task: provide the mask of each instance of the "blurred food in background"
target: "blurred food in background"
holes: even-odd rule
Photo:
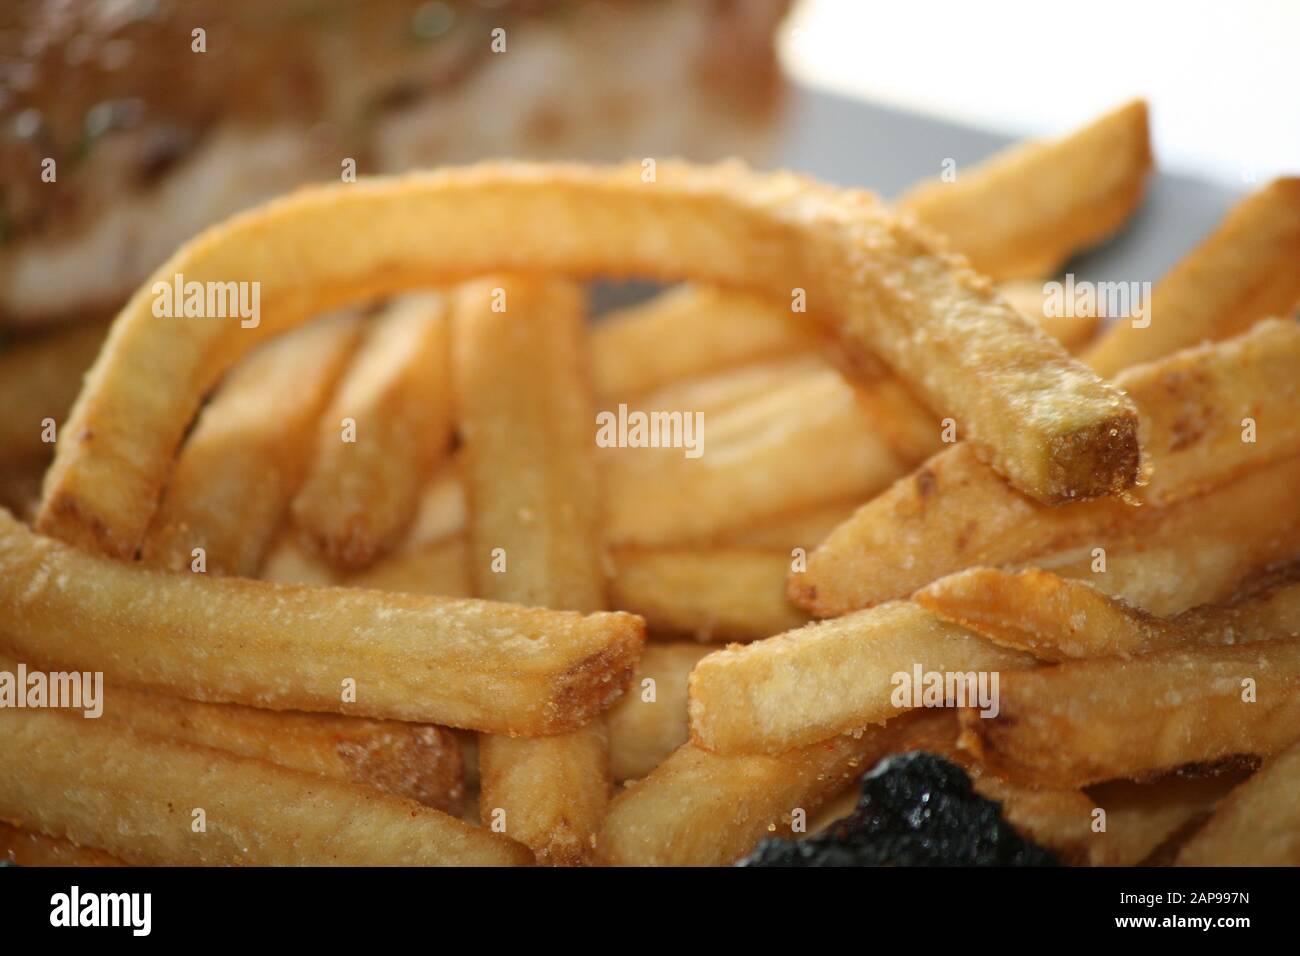
[[[783,89],[772,38],[789,0],[612,0],[457,2],[330,0],[9,0],[0,11],[0,325],[29,326],[113,309],[186,238],[217,221],[305,182],[340,178],[349,159],[360,176],[497,157],[607,161],[636,156],[763,159],[779,118]]]

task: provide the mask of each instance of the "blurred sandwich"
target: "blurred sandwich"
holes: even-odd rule
[[[303,183],[341,178],[352,159],[358,176],[499,156],[605,160],[675,154],[700,161],[733,155],[761,161],[779,115],[783,89],[772,42],[789,0],[616,0],[440,2],[323,0],[10,0],[0,6],[0,325],[31,326],[113,309],[184,240],[221,218]]]

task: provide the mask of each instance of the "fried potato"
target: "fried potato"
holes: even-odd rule
[[[783,584],[791,563],[788,553],[736,548],[665,548],[661,549],[617,549],[612,556],[613,573],[610,579],[610,596],[613,607],[643,616],[651,633],[691,636],[702,641],[734,640],[747,641],[766,637],[802,626],[809,618],[787,600]]]
[[[812,353],[802,353],[789,357],[776,358],[738,366],[704,376],[680,380],[646,393],[633,400],[632,405],[636,410],[704,414],[706,421],[734,408],[753,405],[764,407],[761,400],[774,391],[812,382],[822,378],[831,367],[826,358]]]
[[[111,855],[92,848],[79,846],[71,841],[47,836],[43,834],[0,822],[0,860],[22,867],[118,867],[126,865]]]
[[[1269,760],[1258,773],[1229,794],[1212,818],[1182,849],[1176,861],[1179,866],[1300,866],[1300,802],[1296,798],[1300,790],[1300,741]]]
[[[1266,316],[1288,314],[1300,299],[1300,272],[1294,265],[1300,255],[1300,178],[1278,179],[1234,207],[1214,232],[1157,284],[1150,301],[1149,326],[1139,327],[1128,321],[1114,324],[1084,356],[1085,361],[1104,375],[1111,376],[1120,370],[1207,341],[1235,336]]]
[[[778,551],[788,556],[794,548],[801,548],[806,554],[813,550],[834,528],[852,515],[863,502],[856,498],[792,511],[743,529],[738,529],[719,542],[722,546]]]
[[[962,746],[996,774],[1042,786],[1083,786],[1111,779],[1148,777],[1189,764],[1209,763],[1239,755],[1269,756],[1290,744],[1300,727],[1300,641],[1282,639],[1229,647],[1200,647],[1156,652],[1129,660],[1107,659],[1080,661],[1002,675],[1000,714],[984,719],[974,710],[962,710]]]
[[[644,777],[687,741],[689,736],[687,711],[689,674],[697,662],[710,651],[710,647],[688,643],[652,643],[647,646],[634,673],[630,689],[607,713],[610,747],[610,769],[612,780],[620,782]]]
[[[1060,342],[1071,354],[1076,354],[1086,347],[1095,337],[1102,320],[1096,309],[1089,310],[1081,308],[1067,309],[1067,314],[1057,315],[1047,306],[1048,294],[1045,281],[1040,278],[1005,281],[999,284],[998,291],[1014,308]]]
[[[100,848],[130,865],[527,865],[532,857],[524,846],[421,805],[356,784],[337,781],[220,751],[133,733],[95,721],[49,711],[12,710],[0,715],[0,817],[45,834]]]
[[[643,623],[630,615],[606,613],[588,616],[479,601],[408,596],[369,591],[280,586],[240,579],[153,571],[98,557],[34,534],[0,512],[0,609],[4,623],[0,643],[23,659],[56,666],[103,671],[108,681],[143,685],[193,699],[441,724],[506,733],[558,733],[581,726],[615,700],[629,679],[643,640]]]
[[[593,436],[595,421],[589,378],[586,324],[581,291],[570,282],[501,275],[462,287],[456,296],[454,361],[455,395],[469,508],[470,574],[476,595],[498,600],[588,612],[605,607],[605,582],[601,563],[600,502]],[[610,794],[608,734],[600,717],[561,735],[514,739],[486,733],[479,738],[480,816],[533,849],[540,863],[575,866],[587,861]]]
[[[881,758],[900,749],[899,742],[917,723],[937,716],[932,712],[908,716],[854,735],[842,735],[780,756],[721,756],[686,743],[641,781],[630,785],[612,801],[597,842],[597,861],[611,866],[721,866],[730,864],[751,851],[763,837],[788,832],[796,809],[810,819],[824,802],[844,789]]]
[[[468,544],[463,535],[457,535],[422,547],[416,550],[390,554],[362,572],[347,577],[341,582],[347,586],[377,590],[450,597],[471,597],[474,592],[470,577],[470,565]]]
[[[50,419],[56,423],[55,438],[81,388],[83,376],[100,350],[107,331],[106,322],[91,322],[9,344],[0,350],[0,410],[0,465],[10,468],[14,466],[43,465],[54,453],[55,445],[45,441],[45,420]]]
[[[98,720],[107,725],[254,758],[333,779],[360,783],[449,812],[458,806],[463,796],[460,750],[450,731],[431,725],[315,714],[275,712],[229,704],[212,704],[178,698],[113,683],[105,691],[106,705]],[[17,665],[12,657],[0,653],[0,669],[15,674]]]
[[[952,247],[966,255],[977,270],[995,279],[1051,274],[1074,253],[1106,238],[1126,222],[1141,200],[1152,164],[1146,104],[1138,99],[1114,110],[1072,133],[1053,142],[1018,144],[948,181],[926,180],[902,196],[895,205],[948,237]]]
[[[911,694],[900,693],[898,675],[911,679],[915,668],[925,672],[958,673],[1007,670],[1034,666],[1032,656],[1001,648],[908,602],[901,601],[809,626],[744,646],[730,646],[701,659],[690,678],[690,713],[692,742],[701,748],[721,753],[781,753],[899,716],[915,706]]]
[[[973,568],[942,579],[914,594],[913,600],[949,621],[961,625],[1002,646],[1022,650],[1046,661],[1059,662],[1076,658],[1125,657],[1198,644],[1225,645],[1300,636],[1300,582],[1292,581],[1263,591],[1231,606],[1202,606],[1173,618],[1160,618],[1109,597],[1084,582],[1063,579],[1054,574],[1034,569],[1012,573],[988,568]]]
[[[935,409],[960,416],[970,435],[1017,487],[1046,502],[1092,497],[1131,486],[1138,477],[1137,417],[1129,401],[1020,316],[962,258],[938,251],[866,193],[833,189],[796,176],[754,174],[733,163],[702,168],[661,161],[654,182],[643,181],[641,163],[615,168],[497,163],[341,186],[307,188],[214,228],[178,251],[157,275],[201,281],[257,280],[264,319],[255,330],[227,321],[158,323],[148,281],[121,313],[70,417],[48,478],[38,525],[47,533],[112,556],[128,557],[135,552],[155,505],[171,459],[207,390],[257,340],[295,326],[324,309],[368,296],[515,267],[577,275],[643,273],[662,279],[692,279],[745,288],[782,298],[804,288],[811,308],[855,349],[878,354]]]
[[[144,560],[153,566],[180,571],[195,568],[195,549],[203,550],[203,569],[211,573],[254,577],[300,481],[312,429],[359,337],[360,324],[354,315],[324,319],[266,345],[237,366],[201,414],[180,453],[142,546]]]
[[[398,542],[415,512],[423,484],[451,438],[451,421],[446,306],[443,297],[435,292],[398,297],[371,321],[370,333],[320,420],[314,452],[292,506],[293,521],[307,542],[339,567],[353,570],[366,566]]]
[[[683,448],[616,448],[603,450],[607,535],[613,544],[649,547],[709,541],[760,521],[796,509],[852,497],[864,498],[887,485],[903,471],[904,465],[878,436],[869,419],[857,408],[854,389],[835,371],[826,369],[704,419],[698,457],[689,457]]]
[[[1164,856],[1191,828],[1204,821],[1223,797],[1250,775],[1248,771],[1221,770],[1203,775],[1171,774],[1151,782],[1115,781],[1089,788],[1090,804],[1105,811],[1105,831],[1091,834],[1088,863],[1097,866],[1161,865]]]
[[[810,317],[775,306],[771,298],[698,284],[683,284],[658,295],[644,303],[619,309],[601,318],[590,335],[595,393],[603,404],[625,400],[678,381],[769,358],[782,358],[816,348],[817,332]]]
[[[908,594],[942,576],[972,565],[1015,563],[1047,551],[1067,548],[1083,535],[1130,523],[1136,510],[1110,499],[1047,508],[1018,493],[981,460],[975,448],[957,443],[862,507],[809,557],[806,573],[790,575],[790,598],[817,616],[829,616]],[[1266,322],[1237,339],[1191,350],[1123,373],[1117,380],[1142,410],[1144,432],[1154,437],[1147,446],[1154,502],[1165,504],[1226,483],[1247,468],[1258,468],[1294,453],[1300,430],[1285,410],[1295,393],[1294,381],[1283,384],[1300,331],[1293,323]],[[1267,442],[1242,442],[1241,409],[1258,412],[1273,434]],[[1265,383],[1259,392],[1251,391],[1257,376]],[[1201,387],[1193,391],[1184,384],[1192,379]],[[894,560],[900,550],[909,560]]]

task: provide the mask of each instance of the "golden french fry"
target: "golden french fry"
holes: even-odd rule
[[[50,711],[12,710],[0,716],[0,817],[82,845],[96,846],[132,865],[524,865],[532,860],[526,847],[416,803],[357,784],[341,782],[212,749],[132,733],[94,721]],[[204,831],[193,827],[202,814]]]
[[[582,725],[609,705],[627,684],[643,640],[643,624],[631,615],[607,613],[588,616],[479,601],[409,596],[367,591],[280,586],[240,579],[154,571],[100,558],[32,533],[5,513],[0,513],[0,609],[4,643],[19,657],[44,664],[103,671],[108,681],[144,685],[194,699],[451,725],[503,733],[558,733]]]
[[[1085,361],[1107,377],[1125,368],[1209,340],[1217,340],[1238,334],[1268,315],[1287,314],[1300,300],[1300,271],[1294,267],[1300,252],[1300,178],[1278,179],[1232,208],[1217,229],[1155,286],[1148,313],[1138,323],[1118,322],[1084,356]]]
[[[312,429],[358,339],[361,326],[353,315],[326,318],[270,343],[238,365],[202,413],[180,453],[142,546],[144,561],[156,567],[255,577],[301,478]]]
[[[427,293],[404,296],[390,302],[382,314],[372,319],[369,335],[320,420],[313,457],[292,505],[293,520],[307,541],[333,563],[345,569],[363,568],[396,543],[414,515],[424,481],[450,440],[451,423],[446,306],[441,294]]]
[[[643,778],[687,741],[689,736],[687,712],[689,674],[695,665],[711,648],[695,643],[649,643],[634,673],[630,689],[606,714],[609,733],[611,778],[616,782]]]
[[[980,459],[975,449],[959,444],[937,455],[861,508],[809,557],[807,572],[789,577],[791,599],[819,616],[829,616],[907,594],[944,575],[974,564],[1016,563],[1045,552],[1075,545],[1080,537],[1134,521],[1134,510],[1113,499],[1075,503],[1056,508],[1043,506],[1016,492]],[[1153,479],[1151,500],[1164,505],[1226,483],[1246,468],[1258,468],[1294,453],[1300,434],[1286,408],[1294,401],[1295,383],[1287,380],[1290,357],[1300,334],[1294,323],[1266,322],[1237,339],[1188,351],[1124,372],[1117,380],[1142,410],[1144,432],[1155,437],[1147,448]],[[1241,408],[1265,411],[1260,420],[1271,422],[1269,442],[1242,442]],[[1189,407],[1185,384],[1171,401],[1171,388],[1192,378],[1202,385]],[[1257,376],[1265,384],[1247,400]],[[907,563],[894,559],[899,552],[909,555]],[[1231,409],[1216,416],[1214,409]]]
[[[763,837],[787,831],[796,809],[811,818],[826,800],[838,793],[881,758],[897,751],[915,725],[941,715],[930,712],[899,718],[882,727],[870,727],[858,735],[843,735],[782,755],[721,756],[686,743],[645,778],[629,786],[613,800],[597,841],[597,859],[604,864],[626,866],[724,866],[749,853]]]
[[[595,456],[595,417],[590,393],[586,325],[581,292],[572,282],[507,276],[484,279],[461,288],[456,297],[454,362],[455,400],[463,442],[462,463],[469,503],[470,575],[476,595],[523,604],[592,612],[605,606],[599,521],[601,510]],[[542,738],[513,739],[485,733],[479,739],[480,815],[533,849],[541,863],[578,866],[586,861],[610,795],[608,740],[603,718],[566,733]]]
[[[123,862],[100,850],[80,846],[68,840],[47,836],[43,834],[0,822],[0,860],[24,867],[115,867],[126,866]]]
[[[102,346],[108,328],[104,322],[92,322],[16,342],[0,349],[0,410],[0,464],[6,467],[44,464],[54,452],[60,429],[81,387],[82,378]]]
[[[597,322],[591,336],[594,391],[604,404],[624,400],[677,381],[768,358],[784,357],[816,348],[817,335],[810,317],[776,306],[771,298],[689,283],[666,291],[646,302],[614,311]]]
[[[1074,662],[1002,675],[1000,714],[986,719],[970,709],[961,712],[963,746],[995,773],[1043,786],[1082,786],[1111,779],[1151,776],[1188,764],[1208,763],[1242,754],[1267,756],[1290,744],[1300,727],[1300,641],[1280,640],[1229,647],[1201,647],[1157,652],[1130,660],[1103,659]]]
[[[1205,775],[1169,774],[1153,782],[1115,781],[1089,788],[1091,808],[1105,811],[1105,831],[1091,833],[1088,851],[1088,863],[1097,866],[1161,865],[1163,857],[1189,827],[1204,819],[1233,787],[1249,776],[1248,772],[1221,769]]]
[[[395,553],[387,556],[364,571],[343,580],[347,586],[397,592],[452,597],[471,597],[474,592],[470,578],[469,549],[464,536],[457,535],[412,551]]]
[[[1170,617],[1204,604],[1222,603],[1236,595],[1242,582],[1268,568],[1300,559],[1300,500],[1293,491],[1300,480],[1300,458],[1293,458],[1248,474],[1216,490],[1163,509],[1144,508],[1130,525],[1097,535],[1083,545],[1068,552],[1035,556],[1033,562],[1063,577],[1082,580],[1106,594],[1152,614]]]
[[[661,549],[617,549],[612,556],[610,597],[613,607],[645,617],[649,632],[692,636],[701,641],[731,640],[746,641],[770,636],[802,626],[809,618],[787,600],[783,584],[792,560],[787,553],[737,548],[665,548]]]
[[[688,449],[630,447],[609,449],[604,453],[607,533],[612,543],[647,547],[713,540],[758,521],[797,509],[851,497],[864,498],[899,476],[904,466],[857,407],[854,390],[837,372],[828,368],[755,399],[703,418],[703,428],[695,433],[699,454]]]
[[[968,170],[959,170],[952,181],[925,180],[898,200],[897,206],[948,237],[953,248],[965,254],[979,271],[996,279],[1050,274],[1074,253],[1106,238],[1124,224],[1140,202],[1152,163],[1146,104],[1139,100],[1123,105],[1064,137],[1050,142],[1019,144]]]
[[[976,704],[976,682],[984,685],[977,672],[995,672],[1034,666],[1032,656],[998,647],[910,602],[902,600],[742,646],[730,646],[701,659],[690,678],[690,712],[692,743],[718,753],[755,753],[778,754],[872,724],[883,723],[921,705],[925,674],[954,675],[953,687],[962,703]],[[946,693],[936,702],[943,706]]]
[[[1179,866],[1300,866],[1300,802],[1296,799],[1300,790],[1300,734],[1296,735],[1297,742],[1265,763],[1260,771],[1228,795],[1209,822],[1183,847],[1176,861]]]
[[[337,586],[339,582],[336,570],[317,554],[304,547],[295,534],[281,534],[268,548],[258,575],[259,580],[280,584],[325,587]]]
[[[1015,312],[959,257],[937,251],[868,193],[833,189],[793,175],[760,175],[731,163],[705,168],[660,161],[653,184],[643,181],[641,163],[612,168],[503,163],[305,189],[214,228],[178,251],[156,274],[160,283],[182,273],[191,282],[259,281],[262,319],[255,330],[232,321],[165,322],[153,316],[153,282],[146,282],[122,311],[70,417],[47,479],[39,527],[65,540],[121,558],[134,554],[153,510],[171,458],[209,387],[258,339],[295,326],[324,309],[370,295],[514,267],[579,275],[640,273],[741,287],[783,298],[803,288],[811,309],[857,350],[877,353],[934,408],[960,414],[971,437],[987,448],[996,466],[1029,494],[1049,502],[1096,496],[1131,486],[1138,477],[1137,417],[1129,401]]]
[[[449,812],[458,806],[463,796],[460,751],[450,731],[433,725],[362,719],[321,714],[273,712],[239,705],[202,703],[116,684],[106,688],[102,713],[97,719],[105,724],[146,735],[164,737],[184,743],[213,748],[334,779],[359,783]],[[0,669],[15,674],[17,664],[10,655],[0,654]]]
[[[1198,644],[1222,645],[1300,636],[1300,584],[1294,581],[1268,589],[1230,606],[1201,606],[1173,618],[1160,618],[1109,597],[1085,583],[1035,569],[1011,572],[988,568],[974,568],[945,577],[914,594],[913,600],[949,621],[957,623],[1002,646],[1027,651],[1042,660],[1060,662],[1076,658],[1125,657]]]
[[[814,353],[802,353],[789,357],[776,358],[734,367],[700,377],[680,380],[648,392],[633,400],[630,407],[647,412],[703,413],[707,422],[715,416],[734,408],[757,402],[776,390],[790,387],[798,383],[807,383],[822,377],[831,367],[826,359]],[[617,408],[611,402],[604,407]]]

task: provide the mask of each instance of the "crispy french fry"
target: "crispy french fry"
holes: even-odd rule
[[[872,724],[883,723],[917,706],[923,688],[912,688],[915,670],[976,677],[976,672],[995,672],[1034,666],[1032,656],[998,647],[910,602],[898,601],[830,621],[822,622],[744,646],[731,646],[703,658],[690,676],[690,711],[692,743],[718,753],[757,753],[778,754]],[[975,688],[962,681],[959,690],[974,705]]]
[[[631,688],[607,713],[610,747],[610,768],[612,780],[619,782],[641,778],[649,773],[687,741],[689,735],[687,714],[689,674],[697,662],[711,650],[706,645],[687,643],[652,643],[647,646],[634,674]]]
[[[199,281],[258,276],[263,319],[256,331],[229,321],[159,323],[153,313],[153,282],[146,282],[121,313],[69,419],[48,476],[38,525],[43,531],[112,556],[133,556],[151,516],[170,462],[206,391],[253,343],[333,306],[377,294],[513,267],[577,275],[638,273],[738,286],[781,298],[804,288],[813,311],[858,352],[878,354],[935,409],[960,414],[969,433],[1018,487],[1046,503],[1098,496],[1131,486],[1138,478],[1137,416],[1129,401],[1020,316],[961,257],[941,252],[866,193],[833,189],[796,176],[754,174],[732,163],[705,168],[661,161],[650,189],[638,163],[611,168],[502,163],[371,181],[363,186],[307,188],[221,225],[181,249],[156,274],[164,284],[180,273]]]
[[[1072,254],[1109,236],[1127,220],[1140,201],[1152,163],[1146,103],[1135,100],[1054,141],[1016,145],[948,181],[926,180],[898,199],[897,206],[948,237],[953,248],[965,254],[979,271],[996,279],[1051,274]]]
[[[80,846],[68,840],[47,836],[43,834],[0,822],[0,860],[24,867],[120,867],[126,864],[101,850]]]
[[[461,472],[461,466],[458,455],[454,455],[447,463],[437,470],[422,492],[418,506],[402,548],[408,550],[415,550],[425,545],[441,541],[465,530],[467,519],[467,508]]]
[[[584,310],[580,289],[568,282],[496,276],[461,288],[456,298],[454,359],[455,399],[463,441],[462,460],[469,502],[470,576],[478,596],[538,606],[590,611],[605,607],[599,522],[600,512]],[[532,848],[541,863],[576,866],[587,861],[610,794],[608,735],[601,718],[555,737],[514,739],[486,733],[479,738],[480,816]]]
[[[198,569],[215,574],[255,576],[300,480],[312,429],[359,337],[360,324],[352,315],[324,319],[267,345],[237,366],[199,417],[181,452],[143,543],[143,557],[149,564],[173,570],[191,570],[202,555]]]
[[[1076,658],[1125,657],[1198,644],[1222,645],[1300,636],[1300,584],[1294,581],[1265,590],[1231,606],[1202,606],[1172,618],[1160,618],[1109,597],[1085,583],[1035,569],[1013,572],[987,568],[974,568],[945,577],[914,594],[912,599],[945,619],[961,625],[1002,646],[1021,650],[1047,661],[1060,662]]]
[[[1300,725],[1300,641],[1282,640],[1227,647],[1203,647],[1157,652],[1130,660],[1106,659],[1072,662],[1052,667],[1002,674],[1000,714],[982,719],[976,711],[962,710],[962,746],[998,774],[1044,786],[1082,786],[1111,779],[1151,776],[1188,764],[1207,763],[1238,755],[1269,756],[1292,742]]]
[[[433,725],[371,720],[320,714],[275,712],[229,704],[213,704],[187,700],[116,684],[105,689],[105,705],[99,718],[104,724],[253,758],[338,780],[360,783],[449,812],[460,804],[463,794],[460,751],[450,731]],[[16,673],[16,663],[10,655],[0,654],[0,670]]]
[[[1216,490],[1163,509],[1142,509],[1136,521],[1111,533],[1100,533],[1080,549],[1034,557],[1033,562],[1063,577],[1082,580],[1106,594],[1155,615],[1170,617],[1201,605],[1221,603],[1234,597],[1245,580],[1268,568],[1300,559],[1300,500],[1293,491],[1300,480],[1300,458],[1294,458],[1244,476]]]
[[[293,520],[307,541],[333,563],[345,569],[363,568],[398,541],[416,510],[422,485],[450,440],[451,422],[446,303],[439,293],[423,293],[397,298],[372,320],[370,333],[320,421],[313,457],[292,505]]]
[[[337,586],[339,582],[336,570],[318,555],[304,547],[295,534],[281,534],[269,547],[258,575],[259,580],[280,584],[326,587]]]
[[[964,443],[940,453],[861,508],[809,557],[807,572],[789,577],[791,599],[819,616],[829,616],[907,594],[944,575],[974,564],[1015,563],[1078,543],[1079,537],[1130,523],[1133,510],[1114,500],[1080,502],[1057,508],[1044,507],[1013,490]],[[1268,322],[1234,340],[1185,352],[1123,373],[1118,380],[1142,410],[1145,432],[1157,437],[1148,447],[1152,473],[1168,477],[1153,481],[1154,500],[1164,505],[1226,483],[1245,468],[1258,468],[1293,453],[1300,435],[1286,409],[1296,385],[1281,385],[1300,329],[1291,324]],[[1255,393],[1251,408],[1266,409],[1272,435],[1268,442],[1242,442],[1242,394],[1258,376],[1280,393],[1275,399],[1264,391]],[[1190,378],[1204,384],[1189,409],[1185,386],[1179,389],[1180,400],[1170,401],[1171,384]],[[1215,419],[1210,409],[1232,409]],[[909,556],[909,562],[894,559],[899,551]],[[1179,431],[1186,423],[1193,423],[1192,431]]]
[[[1300,734],[1297,742],[1268,761],[1257,774],[1230,793],[1210,820],[1182,849],[1176,861],[1179,866],[1300,866],[1300,770]]]
[[[1084,356],[1085,362],[1109,377],[1122,369],[1209,340],[1220,340],[1240,333],[1265,316],[1287,314],[1300,300],[1300,272],[1294,265],[1300,255],[1300,177],[1276,180],[1232,208],[1218,228],[1156,286],[1144,326],[1125,321],[1114,324]]]
[[[471,597],[474,592],[470,576],[469,549],[464,536],[458,535],[422,547],[417,550],[392,554],[382,559],[364,571],[346,578],[343,582],[347,586],[406,593],[455,597]]]
[[[748,641],[766,637],[802,626],[809,619],[785,597],[784,582],[792,558],[779,552],[737,548],[666,548],[662,549],[617,549],[612,555],[613,571],[610,581],[610,597],[613,607],[643,616],[651,633],[692,636],[701,641],[733,640]]]
[[[688,283],[667,291],[642,304],[624,308],[603,317],[592,330],[591,342],[594,388],[603,403],[623,401],[669,383],[768,358],[781,357],[814,349],[818,338],[809,317],[776,306],[770,298]]]
[[[788,829],[794,810],[801,809],[810,819],[826,800],[838,793],[881,758],[896,751],[916,723],[936,717],[932,712],[907,716],[856,735],[843,735],[779,756],[721,756],[687,744],[613,800],[597,842],[597,859],[604,864],[626,866],[727,866],[751,851],[762,838]]]
[[[43,465],[54,452],[58,432],[80,389],[83,376],[102,346],[108,328],[104,322],[94,322],[44,334],[0,349],[0,410],[0,466]],[[46,428],[51,421],[55,429]]]
[[[1203,775],[1169,774],[1153,782],[1115,781],[1089,788],[1090,804],[1105,811],[1105,831],[1091,833],[1088,851],[1088,863],[1097,866],[1155,865],[1155,858],[1163,855],[1188,829],[1204,819],[1227,793],[1249,776],[1249,772],[1226,770]]]
[[[558,733],[582,725],[610,704],[627,684],[643,640],[643,624],[628,614],[589,615],[510,606],[481,601],[408,596],[369,591],[295,587],[127,566],[36,535],[4,513],[0,513],[0,613],[4,642],[16,656],[49,665],[103,671],[107,680],[148,686],[193,699],[434,723],[507,733]]]
[[[837,372],[829,369],[704,419],[698,457],[688,457],[686,448],[614,448],[604,454],[607,533],[612,543],[651,546],[712,540],[758,521],[800,508],[851,497],[864,498],[899,476],[904,466],[857,407],[854,390]]]
[[[433,809],[356,784],[340,782],[217,750],[136,734],[93,721],[49,711],[14,710],[0,716],[0,817],[82,845],[96,846],[132,865],[526,865],[531,859],[526,848],[496,834],[477,829]],[[192,829],[201,810],[206,830]]]
[[[784,357],[738,366],[701,377],[681,380],[649,392],[634,400],[633,405],[637,410],[694,413],[702,413],[707,420],[730,409],[760,400],[775,390],[813,381],[824,375],[831,368],[826,359],[814,353],[803,353],[790,357]]]

